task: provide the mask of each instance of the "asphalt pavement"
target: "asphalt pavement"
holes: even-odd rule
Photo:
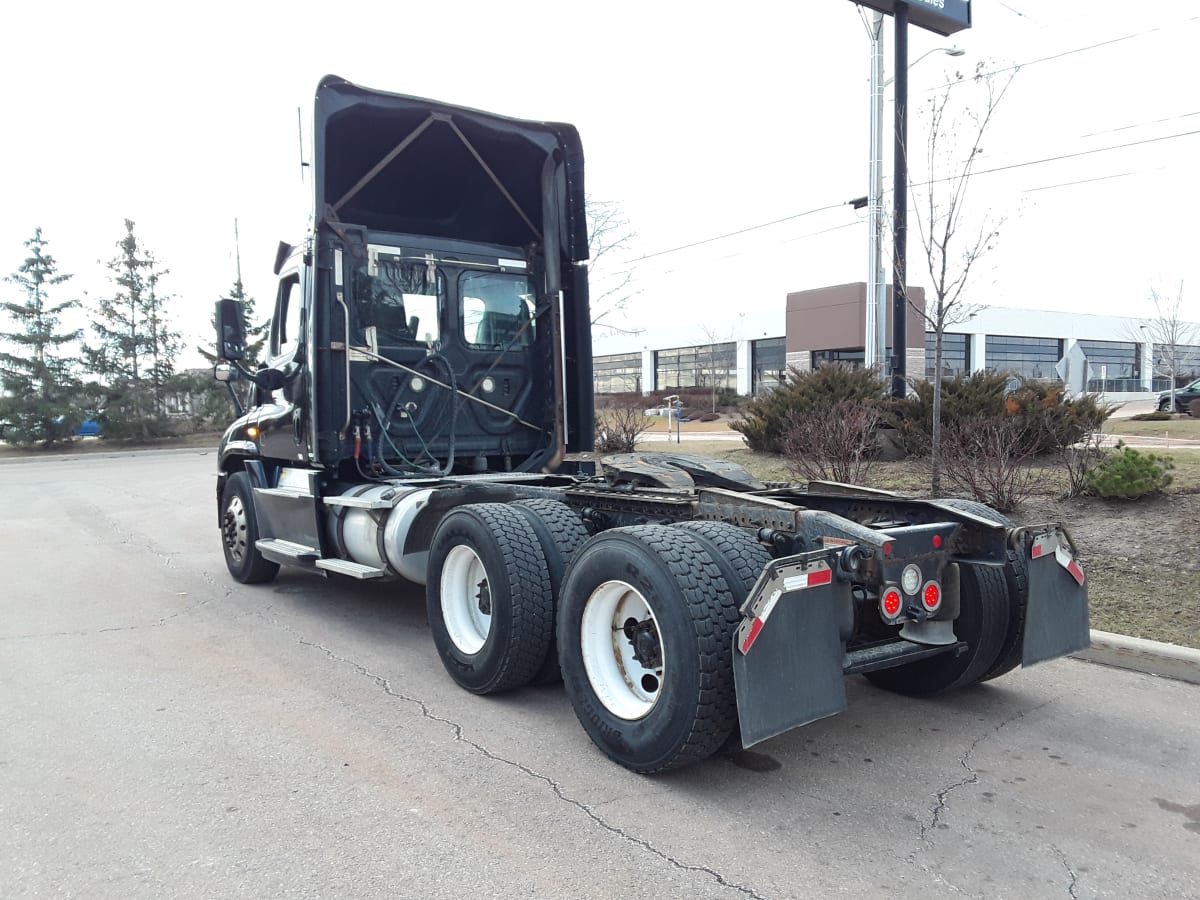
[[[0,897],[636,897],[1200,897],[1200,686],[1069,660],[1054,661],[933,702],[894,697],[852,678],[847,712],[743,751],[660,777],[635,776],[607,761],[588,741],[558,686],[485,699],[462,692],[445,675],[432,648],[420,590],[393,585],[348,583],[288,572],[271,585],[244,587],[227,578],[216,526],[213,453],[107,453],[0,465]]]

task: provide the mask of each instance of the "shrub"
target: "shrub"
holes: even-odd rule
[[[1188,411],[1190,416],[1194,418],[1200,418],[1200,399],[1192,400],[1189,404]]]
[[[946,425],[943,432],[942,455],[947,478],[974,499],[986,503],[1003,512],[1013,511],[1031,493],[1037,476],[1030,463],[1034,454],[1034,445],[1024,424],[1012,416],[991,416],[962,420]]]
[[[644,399],[638,394],[624,394],[598,398],[595,422],[595,439],[594,448],[596,453],[634,453],[637,441],[649,426],[650,422],[644,411]]]
[[[942,381],[942,420],[943,427],[959,422],[1008,417],[1014,419],[1018,431],[1023,430],[1034,454],[1059,453],[1074,445],[1096,430],[1112,415],[1116,407],[1100,402],[1095,394],[1084,394],[1068,400],[1060,383],[1021,379],[1011,388],[1012,376],[998,372],[978,372]],[[923,381],[912,384],[913,393],[904,399],[891,401],[889,417],[897,432],[897,438],[906,451],[913,455],[929,453],[932,430],[933,383]]]
[[[785,433],[793,416],[815,410],[824,410],[825,414],[840,403],[846,402],[877,406],[883,403],[885,383],[873,370],[851,368],[841,364],[827,364],[809,372],[801,372],[793,368],[789,369],[784,384],[770,393],[749,401],[742,412],[742,417],[731,424],[732,428],[743,434],[750,449],[760,452],[783,453]]]
[[[1156,411],[1144,413],[1136,414],[1130,417],[1130,421],[1167,421],[1173,418],[1172,413],[1165,411]],[[1192,401],[1195,403],[1200,401]]]
[[[1173,481],[1170,471],[1174,466],[1170,460],[1156,454],[1145,452],[1119,444],[1117,450],[1090,471],[1086,484],[1086,492],[1099,497],[1111,499],[1134,499],[1150,494],[1163,491]]]
[[[977,372],[943,380],[941,417],[944,424],[965,420],[996,418],[1005,413],[1005,399],[1010,378],[1005,373]],[[889,401],[888,416],[897,433],[897,441],[911,455],[923,455],[929,452],[932,432],[932,415],[934,386],[932,381],[917,381],[911,384],[912,392],[904,398]]]
[[[881,420],[881,409],[865,401],[842,401],[830,408],[817,407],[791,413],[783,442],[784,456],[789,470],[796,476],[812,480],[829,480],[847,483],[858,483],[866,477],[877,454],[876,432]]]

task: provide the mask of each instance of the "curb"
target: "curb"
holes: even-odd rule
[[[1200,684],[1200,650],[1171,644],[1100,631],[1092,630],[1090,648],[1071,654],[1072,658],[1100,664],[1178,680],[1194,684]]]

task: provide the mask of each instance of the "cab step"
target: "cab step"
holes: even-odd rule
[[[274,538],[256,540],[256,547],[262,555],[274,561],[312,563],[320,559],[320,554],[318,550],[312,547],[286,540]]]
[[[377,568],[357,563],[352,561],[334,558],[322,558],[315,561],[315,568],[359,579],[369,579],[382,577],[386,574],[384,569]]]

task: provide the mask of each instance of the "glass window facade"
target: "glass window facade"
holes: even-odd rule
[[[1177,346],[1174,354],[1177,386],[1181,386],[1200,376],[1200,346]],[[1163,351],[1159,345],[1154,346],[1153,390],[1162,391],[1170,389],[1170,379],[1169,375],[1170,361],[1163,359]]]
[[[1051,338],[987,335],[985,341],[985,368],[990,371],[1009,372],[1022,377],[1046,380],[1058,380],[1054,367],[1062,357],[1063,343],[1061,339]]]
[[[962,334],[943,333],[942,377],[952,377],[969,374],[970,344],[970,335]],[[936,363],[936,332],[925,332],[926,368],[925,374],[927,378],[934,378]]]
[[[1140,365],[1140,347],[1134,342],[1079,340],[1077,344],[1087,359],[1089,377],[1086,389],[1092,391],[1132,392],[1141,390]]]
[[[643,390],[642,382],[642,355],[636,352],[595,357],[593,363],[594,392],[598,394],[609,394],[639,392]]]
[[[785,337],[757,339],[751,343],[751,367],[752,377],[751,392],[755,395],[766,393],[781,385],[784,379],[786,370]]]
[[[681,388],[715,386],[719,389],[736,390],[736,343],[730,342],[662,350],[655,353],[655,364],[656,390],[661,392]]]
[[[813,351],[811,356],[813,369],[828,363],[841,363],[852,368],[862,368],[864,364],[864,350],[860,348],[851,348],[847,349],[838,349]],[[890,355],[890,348],[888,348],[887,354]]]

